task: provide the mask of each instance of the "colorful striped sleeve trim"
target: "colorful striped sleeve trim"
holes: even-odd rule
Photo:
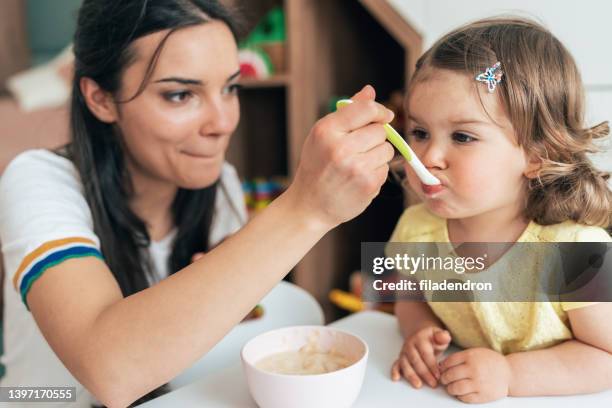
[[[57,265],[68,259],[92,256],[102,259],[102,256],[94,241],[86,238],[78,237],[72,237],[46,242],[28,254],[21,263],[13,279],[14,288],[19,291],[25,305],[27,306],[26,296],[34,281],[37,279],[49,268]]]

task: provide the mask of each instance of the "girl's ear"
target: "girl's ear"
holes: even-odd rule
[[[537,177],[541,169],[542,165],[542,160],[534,154],[527,154],[527,164],[523,174],[527,179],[533,179]]]
[[[115,102],[111,94],[103,89],[91,78],[84,77],[80,79],[80,86],[81,92],[90,111],[101,121],[109,124],[117,121],[118,116]]]

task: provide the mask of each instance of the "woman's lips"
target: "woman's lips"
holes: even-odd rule
[[[423,192],[427,195],[432,195],[436,194],[440,192],[445,188],[442,184],[432,185],[427,185],[422,183],[421,186]]]
[[[207,155],[190,152],[184,151],[182,151],[183,154],[196,158],[207,159],[211,159],[216,157],[217,155],[215,154],[211,154],[213,155],[207,154]]]

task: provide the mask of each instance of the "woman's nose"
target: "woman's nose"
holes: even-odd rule
[[[201,128],[201,135],[208,136],[214,135],[219,136],[228,134],[233,132],[237,122],[238,112],[238,108],[237,104],[229,103],[218,98],[209,100],[203,114],[203,122]]]

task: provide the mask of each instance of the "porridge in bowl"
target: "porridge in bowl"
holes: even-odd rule
[[[328,326],[292,326],[263,333],[250,340],[241,350],[241,358],[249,390],[257,405],[262,408],[349,408],[358,397],[366,370],[368,352],[367,344],[359,337],[351,333]]]
[[[255,366],[261,370],[277,374],[300,375],[306,375],[323,374],[336,371],[347,367],[352,364],[354,360],[341,353],[333,348],[327,351],[322,350],[314,340],[308,343],[296,351],[286,351],[272,354],[258,361]]]

